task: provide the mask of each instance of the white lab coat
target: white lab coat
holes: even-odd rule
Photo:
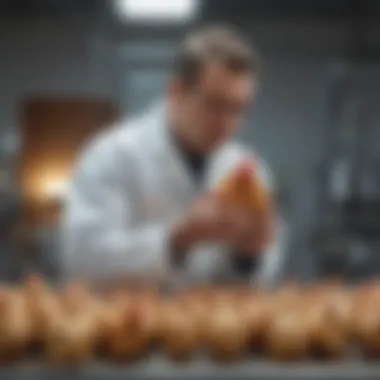
[[[154,107],[144,115],[117,126],[94,140],[81,156],[69,188],[63,220],[63,264],[67,276],[81,277],[97,282],[124,279],[130,275],[174,281],[211,281],[217,278],[227,278],[233,276],[227,250],[217,246],[201,246],[195,248],[181,268],[171,266],[168,253],[168,237],[171,226],[206,190],[215,187],[225,175],[250,153],[237,143],[231,142],[219,149],[211,158],[204,186],[196,186],[169,137],[164,104]],[[284,242],[282,227],[276,241],[263,255],[259,271],[252,274],[253,278],[269,282],[275,280],[282,266]],[[266,183],[270,186],[269,174],[260,160],[260,171]]]

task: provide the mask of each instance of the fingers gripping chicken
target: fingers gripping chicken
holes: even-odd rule
[[[271,209],[272,203],[270,195],[258,173],[257,165],[250,160],[247,160],[242,163],[224,180],[219,189],[222,196],[228,201],[254,214],[265,213]]]

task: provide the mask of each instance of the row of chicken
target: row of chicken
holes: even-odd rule
[[[350,355],[352,347],[358,347],[367,358],[380,357],[380,283],[372,282],[353,289],[348,289],[335,282],[329,282],[304,288],[293,283],[271,292],[262,290],[231,287],[197,288],[173,295],[164,297],[152,289],[136,291],[121,289],[101,295],[91,291],[84,284],[74,283],[59,291],[50,289],[39,277],[31,277],[18,287],[3,287],[0,291],[0,357],[3,363],[23,359],[31,355],[42,355],[51,365],[66,366],[81,366],[96,358],[125,363],[129,363],[147,357],[152,351],[159,350],[172,360],[178,361],[189,360],[199,355],[206,355],[219,362],[227,362],[258,355],[278,361],[297,361],[311,358],[342,359]]]

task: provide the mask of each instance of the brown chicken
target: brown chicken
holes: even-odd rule
[[[288,280],[284,285],[273,294],[271,298],[270,307],[271,313],[275,313],[282,308],[294,305],[298,305],[302,302],[303,296],[303,292],[301,287],[296,281],[292,280]]]
[[[183,304],[174,300],[169,300],[161,307],[161,337],[160,339],[161,347],[167,356],[173,360],[178,361],[188,360],[196,351],[199,347],[201,339],[200,328],[200,322],[201,315],[196,313],[201,309],[196,310],[195,304]]]
[[[153,337],[153,319],[147,304],[131,298],[130,300],[122,304],[120,314],[117,315],[116,323],[110,328],[107,345],[109,356],[112,360],[119,362],[130,362],[138,360],[148,353]]]
[[[73,283],[68,286],[59,297],[61,312],[57,313],[46,328],[46,353],[49,363],[56,366],[80,366],[89,362],[93,357],[95,353],[97,340],[97,332],[99,328],[99,323],[95,300],[90,294],[85,285],[80,283]]]
[[[249,350],[256,354],[263,352],[263,342],[264,336],[268,323],[270,315],[271,297],[269,294],[262,292],[256,292],[241,298],[239,305],[244,323],[247,328],[247,337]]]
[[[227,362],[241,358],[245,353],[248,343],[247,339],[248,335],[247,327],[244,322],[244,318],[241,313],[240,310],[232,305],[223,303],[214,305],[210,310],[210,314],[205,325],[204,333],[205,335],[205,346],[211,357],[216,360],[222,362]]]
[[[366,286],[357,293],[352,307],[351,320],[350,319],[351,325],[352,336],[355,342],[358,343],[364,355],[369,358],[380,358],[380,302],[377,284],[375,287],[372,283],[370,286]]]
[[[305,316],[308,326],[311,349],[311,354],[327,359],[336,359],[343,358],[348,353],[350,334],[349,327],[349,323],[351,302],[350,295],[342,290],[334,290],[328,287],[310,296],[305,300]]]
[[[255,214],[258,213],[267,213],[271,208],[271,198],[267,189],[257,174],[254,163],[248,162],[244,162],[223,181],[219,189],[220,193],[226,200]]]
[[[279,361],[292,361],[301,360],[307,358],[309,349],[309,337],[307,324],[303,310],[298,304],[283,304],[281,308],[276,308],[274,314],[273,312],[265,332],[264,343],[265,351],[269,358]]]
[[[49,328],[48,333],[48,337],[46,347],[46,352],[48,360],[52,365],[67,367],[68,366],[81,366],[89,362],[95,354],[96,340],[95,340],[97,328],[96,320],[90,313],[82,311],[82,312],[69,315],[62,315],[62,318],[57,319]]]
[[[114,292],[105,298],[100,298],[96,300],[96,315],[98,322],[98,329],[96,335],[96,350],[100,357],[110,358],[110,351],[109,349],[111,337],[113,336],[115,329],[120,325],[124,312],[125,304],[129,302],[129,295]]]
[[[0,289],[0,361],[9,361],[22,358],[27,352],[27,350],[33,339],[33,324],[29,314],[27,304],[23,292],[18,289],[14,290],[6,289]]]
[[[32,345],[33,350],[37,348],[38,350],[43,349],[47,338],[46,333],[49,329],[49,326],[57,320],[61,316],[62,310],[61,304],[56,293],[51,290],[40,276],[31,276],[26,279],[23,290],[28,311],[31,320],[33,331]]]
[[[204,289],[198,289],[186,292],[178,297],[178,302],[180,306],[184,309],[187,315],[191,316],[194,322],[196,331],[197,339],[200,345],[204,344],[205,336],[205,324],[209,316],[209,310],[212,297],[209,289],[202,288]]]

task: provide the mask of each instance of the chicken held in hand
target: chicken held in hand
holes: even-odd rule
[[[221,193],[227,201],[240,207],[254,214],[268,212],[271,208],[272,201],[268,190],[259,176],[254,163],[250,161],[247,161],[238,166],[225,180],[222,184],[219,189]]]

